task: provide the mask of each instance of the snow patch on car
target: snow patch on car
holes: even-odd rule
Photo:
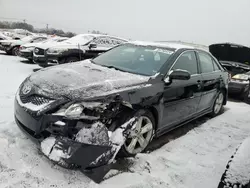
[[[180,49],[194,49],[194,47],[182,44],[167,42],[154,42],[138,41],[133,41],[135,42],[131,42],[131,44],[143,46],[155,46],[165,48],[169,48],[177,50]]]
[[[137,75],[130,73],[124,72],[93,64],[88,60],[84,60],[86,61],[77,62],[73,64],[61,65],[41,70],[31,75],[29,79],[32,84],[40,88],[38,92],[42,95],[54,97],[66,96],[71,99],[83,99],[106,95],[121,91],[128,89],[135,89],[139,87],[147,87],[146,82],[151,78],[147,76]]]
[[[239,183],[243,185],[246,185],[250,180],[250,138],[247,138],[241,145],[238,149],[232,160],[229,164],[229,167],[226,172],[225,177],[225,181],[226,183],[235,184]]]
[[[60,162],[62,158],[63,159],[66,159],[70,157],[64,150],[59,147],[54,147],[59,145],[60,144],[56,143],[56,138],[54,137],[49,137],[47,138],[41,142],[41,150],[45,155],[46,156],[50,159],[55,162]]]

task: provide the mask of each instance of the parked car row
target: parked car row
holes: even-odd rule
[[[4,51],[9,55],[19,55],[19,49],[21,45],[29,43],[37,43],[48,39],[48,37],[44,36],[35,36],[31,35],[33,36],[28,36],[18,40],[11,39],[7,40],[1,40],[0,43],[0,50]]]
[[[68,39],[67,37],[51,37],[41,41],[33,41],[32,43],[28,43],[21,45],[19,49],[19,53],[18,55],[29,60],[29,61],[33,62],[33,54],[36,47],[37,49],[39,45],[40,49],[43,45],[43,47],[56,45],[58,43],[64,41]]]
[[[107,35],[87,34],[81,34],[76,36],[62,42],[48,46],[44,45],[37,46],[33,52],[33,61],[42,67],[46,67],[52,65],[68,63],[74,62],[95,57],[100,53],[106,52],[108,50],[116,46],[127,42],[127,40],[120,38]]]

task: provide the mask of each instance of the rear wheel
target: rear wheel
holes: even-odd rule
[[[75,57],[70,57],[66,59],[65,63],[71,63],[79,61],[79,58]]]
[[[225,97],[225,96],[224,92],[220,91],[219,94],[218,94],[213,106],[213,110],[212,113],[209,114],[213,117],[214,117],[220,114],[223,110],[223,104]]]
[[[12,55],[19,56],[20,51],[19,53],[19,47],[14,47],[12,50]]]
[[[131,130],[129,135],[122,148],[121,148],[119,156],[124,157],[132,157],[139,153],[143,152],[147,147],[151,141],[153,137],[155,128],[155,121],[154,117],[150,111],[142,110],[141,110],[137,113],[141,115],[138,117],[138,121],[136,125],[133,130]]]
[[[244,93],[242,99],[243,97],[243,101],[249,104],[250,104],[249,91],[249,87]]]

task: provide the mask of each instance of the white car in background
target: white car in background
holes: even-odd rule
[[[48,37],[44,36],[38,36],[40,35],[35,36],[31,35],[33,36],[28,36],[23,38],[19,40],[1,40],[0,43],[0,50],[4,51],[9,55],[19,55],[19,47],[24,44],[29,43],[34,43],[41,42],[48,39]]]
[[[5,40],[11,40],[12,38],[7,36],[0,32],[0,41]]]
[[[53,37],[46,39],[48,40],[38,42],[28,43],[25,44],[20,46],[19,51],[19,56],[29,60],[29,61],[33,62],[33,52],[36,47],[45,46],[49,46],[47,47],[55,45],[60,42],[64,41],[68,39],[67,37],[59,37],[55,36],[57,37]]]

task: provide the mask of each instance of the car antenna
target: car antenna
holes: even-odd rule
[[[80,44],[78,42],[79,55],[80,60],[82,60],[81,57],[81,50],[80,52],[81,48],[80,50]]]

